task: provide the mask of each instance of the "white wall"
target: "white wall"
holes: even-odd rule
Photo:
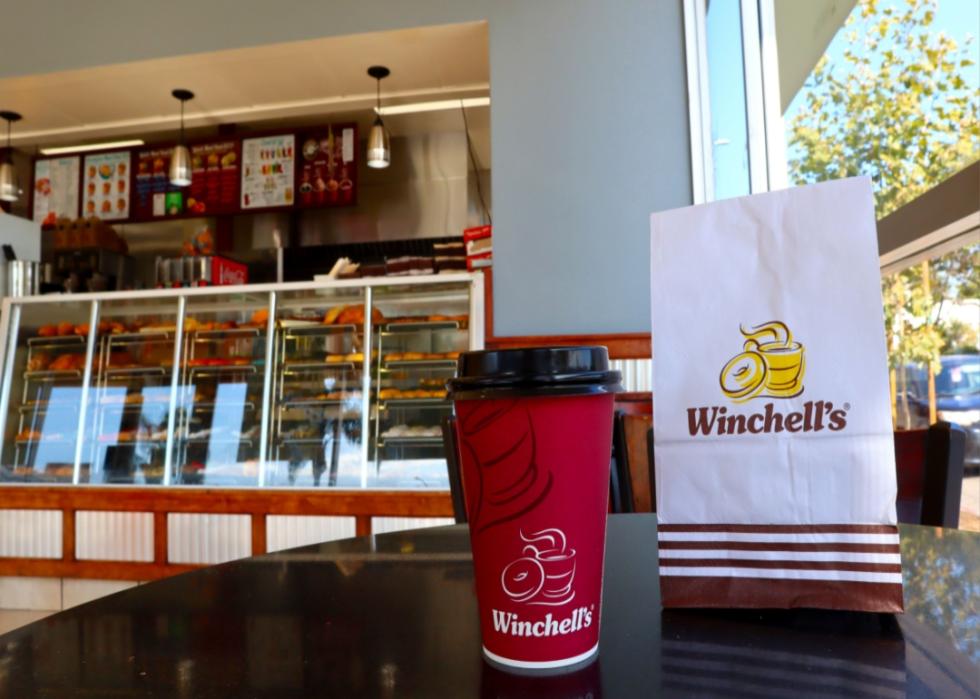
[[[41,260],[41,233],[39,224],[12,214],[5,214],[0,210],[0,244],[7,244],[11,245],[18,259],[37,261]],[[0,289],[0,298],[5,292],[5,287]]]
[[[649,329],[649,213],[685,205],[692,202],[684,61],[682,9],[679,0],[619,0],[612,2],[545,0],[504,2],[490,17],[492,166],[494,221],[494,332],[499,335],[641,332]]]

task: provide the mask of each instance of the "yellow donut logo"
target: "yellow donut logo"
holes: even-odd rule
[[[770,321],[747,330],[740,326],[740,331],[745,338],[742,351],[727,362],[721,371],[719,379],[722,392],[735,403],[741,403],[760,396],[772,398],[791,398],[802,394],[805,369],[805,348],[800,342],[794,341],[787,325],[780,321]]]

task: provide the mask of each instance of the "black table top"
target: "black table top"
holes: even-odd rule
[[[525,679],[497,671],[482,661],[467,528],[459,525],[328,543],[247,559],[144,585],[49,617],[0,637],[0,696],[224,697],[367,696],[535,697],[770,696],[977,697],[980,669],[980,534],[913,526],[901,527],[907,614],[897,616],[811,610],[781,611],[660,610],[656,559],[656,521],[653,515],[614,515],[609,523],[599,660],[588,668],[566,677]]]

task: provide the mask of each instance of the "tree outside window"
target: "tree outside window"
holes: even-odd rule
[[[976,40],[969,36],[959,42],[935,27],[938,4],[935,0],[903,0],[889,3],[872,0],[861,0],[809,77],[787,114],[788,162],[791,179],[797,184],[861,175],[870,176],[874,185],[877,216],[881,218],[911,201],[980,157],[980,95]],[[938,374],[942,354],[977,353],[980,318],[949,313],[951,308],[979,309],[980,281],[980,246],[979,242],[882,279],[882,289],[897,425],[907,427],[915,424],[908,402],[910,365],[920,365]]]

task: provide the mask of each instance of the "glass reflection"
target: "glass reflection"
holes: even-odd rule
[[[485,661],[481,665],[480,699],[598,699],[602,696],[601,685],[601,658],[596,657],[595,661],[585,667],[573,672],[554,675],[533,676],[510,673],[502,670]]]
[[[661,664],[661,688],[664,693],[739,696],[785,696],[789,694],[853,697],[865,696],[906,697],[905,641],[894,616],[818,610],[762,611],[718,611],[664,610],[662,617]]]
[[[914,527],[903,527],[901,533],[901,549],[907,615],[922,621],[951,641],[954,647],[980,665],[980,610],[977,605],[980,595],[980,535],[971,532],[938,528]],[[937,537],[942,544],[937,546]]]

